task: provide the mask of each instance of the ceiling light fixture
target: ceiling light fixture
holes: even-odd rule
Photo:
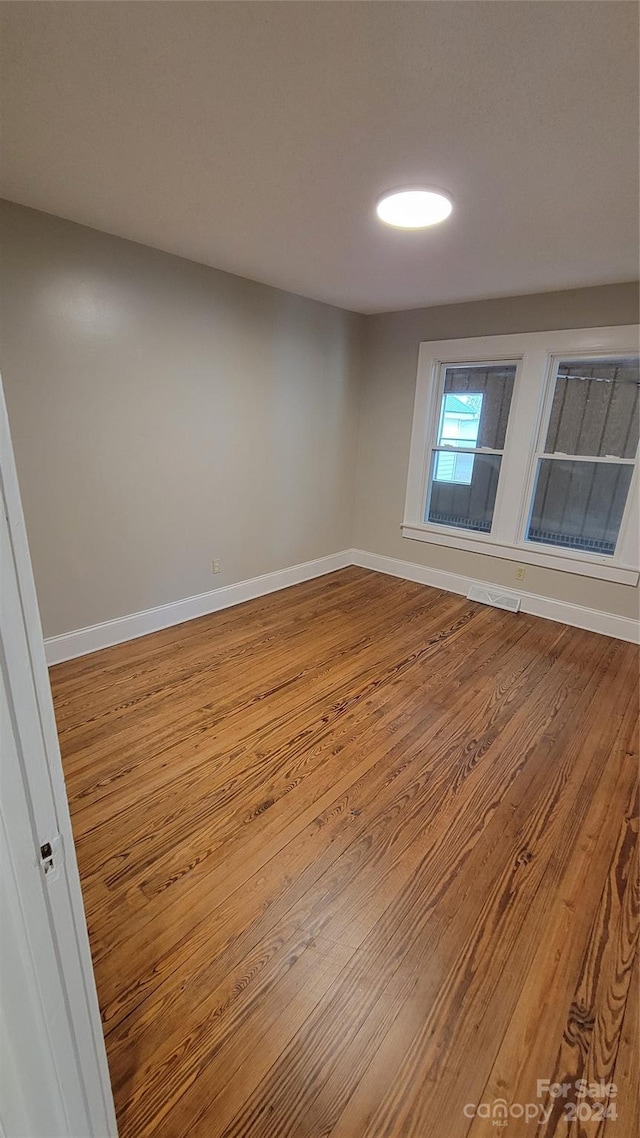
[[[378,201],[376,211],[379,219],[390,226],[406,229],[421,229],[440,223],[448,217],[452,210],[452,202],[447,195],[439,191],[416,188],[406,188],[386,192]]]

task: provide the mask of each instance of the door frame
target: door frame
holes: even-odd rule
[[[48,1022],[48,1044],[63,1096],[69,1105],[68,1116],[86,1118],[90,1129],[87,1134],[69,1134],[69,1138],[117,1138],[117,1127],[78,870],[38,607],[2,383],[0,376],[0,486],[5,509],[20,612],[9,621],[4,609],[0,615],[6,686],[19,748],[20,773],[28,805],[31,825],[31,847],[37,857],[13,859],[18,891],[22,874],[31,887],[34,873],[43,875],[43,890],[46,902],[47,940],[45,947],[48,960],[44,968],[42,944],[30,943],[31,955],[35,965],[43,1017],[52,1020],[46,997],[53,960],[64,996],[63,1005],[66,1021],[61,1029],[58,1007],[56,1023]],[[54,871],[45,876],[37,854],[44,842],[53,844]],[[21,897],[23,909],[30,890],[26,886]],[[25,911],[25,928],[29,937],[29,911]]]

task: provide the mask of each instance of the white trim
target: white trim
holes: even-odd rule
[[[614,563],[611,558],[590,558],[559,547],[557,553],[550,547],[540,545],[539,550],[532,547],[532,543],[509,544],[489,540],[487,534],[461,531],[441,525],[437,528],[426,525],[410,525],[405,523],[400,527],[403,537],[429,543],[524,563],[633,586],[640,580],[640,571],[632,567]]]
[[[218,611],[321,576],[349,566],[352,562],[349,549],[196,595],[45,639],[47,664],[51,665],[130,640],[211,613]]]
[[[492,587],[491,583],[356,549],[347,549],[331,555],[157,607],[50,638],[45,643],[47,662],[51,665],[152,633],[336,571],[354,565],[466,595],[471,586]],[[640,643],[636,622],[631,619],[519,591],[523,611],[621,639]]]
[[[535,458],[553,461],[566,461],[583,462],[596,464],[623,465],[635,466],[635,459],[631,459],[613,456],[603,456],[572,454],[559,451],[555,452],[536,452]]]
[[[640,621],[531,593],[518,591],[522,612],[634,643],[640,643]],[[390,557],[355,549],[352,552],[352,563],[357,566],[466,596],[471,587],[492,588],[492,583]]]
[[[2,614],[1,651],[5,686],[12,713],[12,735],[19,767],[3,767],[3,775],[20,784],[29,823],[12,832],[20,812],[2,818],[8,828],[12,859],[21,894],[21,904],[54,1063],[59,1078],[70,1135],[116,1138],[117,1128],[74,845],[39,616],[6,409],[0,379],[0,498],[4,503],[3,527],[11,569],[2,577],[8,600]],[[53,844],[60,862],[52,875],[43,882],[37,852],[45,837]],[[33,881],[43,893],[46,921],[39,920]],[[17,1072],[27,1087],[37,1076],[38,1067]],[[44,1088],[34,1085],[33,1094],[45,1094]],[[51,1103],[51,1123],[55,1126],[55,1108]],[[37,1044],[46,1045],[44,1034]]]
[[[624,584],[636,585],[640,576],[637,524],[638,508],[638,469],[634,471],[614,557],[607,557],[525,541],[524,536],[539,453],[550,411],[557,360],[563,356],[603,356],[635,354],[638,350],[638,325],[590,329],[579,329],[427,342],[420,343],[402,536],[468,550]],[[437,423],[440,410],[443,376],[447,365],[515,364],[517,368],[495,505],[491,534],[476,533],[424,520],[425,504],[428,499],[431,452],[437,445]],[[616,462],[604,456],[599,462]],[[554,453],[553,458],[568,458]],[[578,456],[587,462],[590,456]]]

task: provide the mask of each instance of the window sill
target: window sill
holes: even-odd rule
[[[612,564],[610,558],[586,557],[561,551],[555,552],[546,549],[542,552],[532,548],[527,544],[515,545],[501,543],[490,539],[484,534],[465,534],[442,527],[434,527],[404,522],[401,528],[403,537],[494,557],[498,557],[523,563],[632,586],[636,585],[640,577],[640,571],[631,567]]]

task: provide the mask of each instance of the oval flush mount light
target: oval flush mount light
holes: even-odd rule
[[[440,191],[417,188],[406,188],[386,192],[378,201],[376,211],[380,220],[393,227],[407,229],[421,229],[440,223],[448,217],[452,210],[452,203],[449,197]]]

